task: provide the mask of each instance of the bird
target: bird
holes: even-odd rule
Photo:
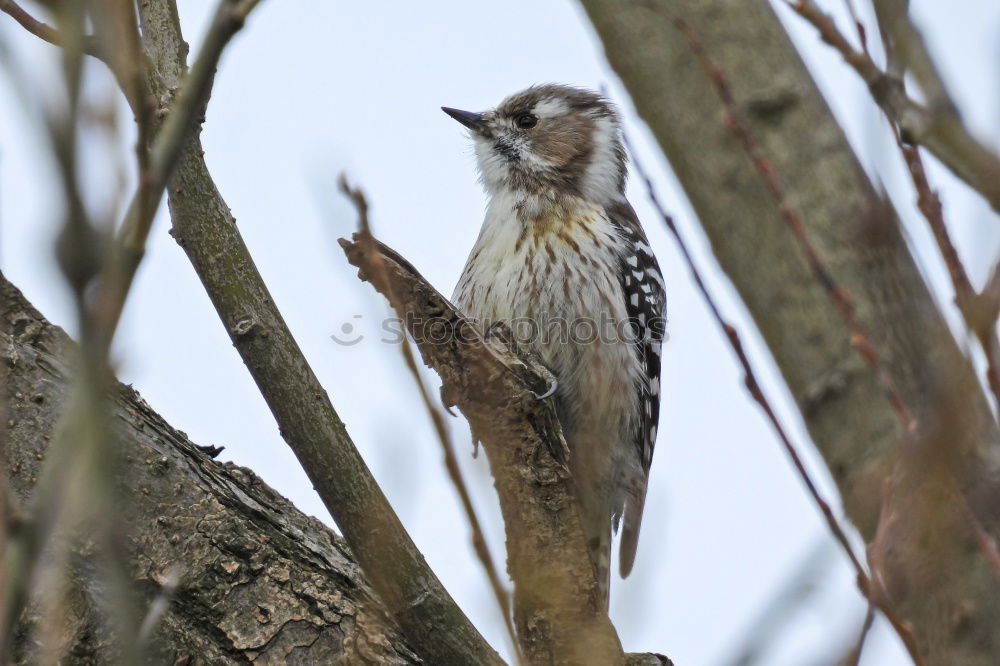
[[[453,303],[485,332],[498,322],[511,326],[515,341],[538,358],[555,379],[554,405],[569,449],[568,466],[574,482],[578,509],[602,603],[609,606],[611,539],[621,526],[619,561],[621,578],[627,577],[634,565],[660,411],[661,354],[666,330],[666,290],[660,268],[634,209],[626,199],[627,159],[620,116],[614,105],[598,92],[561,84],[535,85],[507,97],[495,108],[479,113],[442,106],[444,112],[470,130],[480,178],[488,199],[485,219],[454,291]]]

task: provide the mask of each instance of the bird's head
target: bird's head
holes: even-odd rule
[[[490,196],[505,191],[528,194],[567,194],[604,204],[623,195],[626,176],[626,156],[622,142],[619,118],[613,106],[599,94],[583,89],[561,85],[541,85],[532,87],[509,97],[494,109],[483,112],[472,112],[443,107],[443,111],[469,129],[473,138],[482,180]]]

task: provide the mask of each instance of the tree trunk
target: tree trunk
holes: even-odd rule
[[[648,0],[626,4],[612,0],[581,0],[604,45],[607,57],[627,87],[640,114],[650,126],[698,214],[719,263],[741,295],[767,343],[840,490],[848,514],[867,540],[873,540],[879,520],[883,482],[892,477],[891,528],[883,537],[891,547],[883,562],[888,586],[903,617],[911,621],[926,663],[983,665],[1000,663],[1000,596],[996,576],[976,546],[976,524],[969,519],[970,507],[994,538],[997,534],[997,428],[971,367],[953,340],[900,234],[895,214],[870,184],[839,127],[766,0]],[[916,418],[917,433],[907,434],[876,375],[853,346],[851,333],[814,274],[752,159],[729,127],[719,91],[683,30],[687,30],[729,82],[736,109],[784,188],[784,204],[800,212],[808,236],[836,284],[848,292],[893,387]],[[928,479],[927,469],[945,473]]]
[[[131,388],[117,383],[110,402],[113,423],[126,453],[117,476],[128,526],[129,575],[144,609],[155,601],[171,569],[179,566],[179,585],[152,638],[147,660],[161,664],[224,664],[253,662],[263,664],[420,664],[363,577],[342,539],[314,518],[304,515],[247,469],[214,460],[166,422]],[[72,369],[75,346],[61,329],[48,323],[1,274],[2,306],[0,332],[3,380],[9,392],[3,463],[13,495],[28,512],[34,485],[41,471],[50,437],[72,393]],[[74,568],[80,593],[73,595],[58,637],[71,646],[69,663],[113,663],[116,649],[91,595],[95,575],[84,553],[77,553]],[[29,607],[19,626],[16,663],[36,663],[40,647],[36,642],[37,607]]]

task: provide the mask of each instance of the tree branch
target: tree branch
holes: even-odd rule
[[[148,605],[162,598],[162,588],[174,580],[178,587],[149,637],[145,653],[152,664],[289,663],[376,663],[397,666],[424,663],[415,655],[360,572],[342,539],[315,519],[301,513],[247,469],[217,461],[168,424],[134,390],[115,381],[108,400],[114,430],[128,455],[122,458],[117,477],[128,530],[128,577],[136,597]],[[1,483],[8,483],[19,506],[32,507],[41,468],[47,462],[60,414],[70,406],[78,349],[63,331],[47,322],[4,277],[0,274],[0,378],[10,401],[5,420]],[[116,663],[121,655],[114,635],[108,634],[101,608],[100,575],[86,546],[75,551],[73,565],[79,593],[66,596],[65,625],[45,628],[71,650],[68,659],[75,663]],[[30,606],[20,621],[14,664],[35,664],[45,646],[36,641],[40,610]],[[7,506],[23,523],[38,518],[33,511]]]
[[[994,630],[1000,611],[994,572],[976,544],[965,506],[968,501],[991,536],[1000,532],[997,443],[1000,439],[989,405],[970,364],[956,344],[902,238],[894,211],[874,190],[769,4],[763,0],[644,0],[640,3],[581,0],[603,43],[609,59],[670,162],[696,212],[720,264],[740,294],[766,342],[841,493],[847,514],[865,537],[875,536],[883,480],[893,476],[895,513],[891,555],[885,566],[894,605],[903,621],[911,621],[925,663],[994,664],[1000,651],[1000,638]],[[855,313],[892,385],[918,425],[918,432],[907,439],[898,411],[885,399],[885,388],[852,348],[851,331],[819,282],[758,167],[727,123],[727,109],[685,37],[675,28],[678,18],[690,25],[731,86],[732,100],[780,184],[785,203],[797,209],[812,245],[833,281],[850,294]],[[962,617],[962,627],[941,621],[943,616]],[[973,616],[960,610],[969,601],[977,608]]]
[[[531,361],[519,357],[498,337],[485,338],[442,296],[436,292],[410,264],[384,245],[366,242],[363,233],[355,235],[354,242],[340,241],[350,262],[359,268],[359,276],[390,300],[415,341],[425,363],[441,375],[446,403],[457,405],[469,421],[475,439],[482,442],[494,477],[507,532],[508,566],[515,584],[515,621],[524,654],[531,664],[622,664],[624,659],[618,638],[599,599],[594,569],[589,559],[565,457],[568,452],[551,402],[537,397],[546,393],[550,384]]]
[[[795,446],[786,432],[761,387],[743,346],[737,329],[723,318],[722,314],[706,286],[672,218],[660,204],[651,180],[632,153],[634,164],[647,189],[651,201],[676,241],[694,280],[716,322],[723,331],[744,372],[744,382],[751,396],[762,410],[776,433],[811,498],[820,510],[832,534],[847,556],[862,592],[868,596],[870,608],[877,601],[870,599],[871,582],[868,575],[854,551],[846,534],[827,501],[823,498],[804,465]],[[879,599],[880,607],[910,652],[916,664],[921,663],[910,628],[904,626],[887,599]],[[900,417],[907,418],[908,412]]]
[[[371,582],[421,658],[433,664],[501,664],[501,660],[472,625],[445,590],[403,528],[354,445],[330,401],[286,325],[251,258],[229,210],[210,177],[197,136],[186,143],[169,184],[168,198],[173,225],[171,233],[188,255],[233,342],[276,419],[282,435],[299,460]],[[168,99],[181,82],[185,68],[185,49],[174,0],[158,0],[139,4],[144,46],[152,65],[150,88],[159,100]]]
[[[156,133],[149,151],[148,169],[138,174],[138,186],[105,264],[95,311],[104,345],[109,346],[139,265],[144,255],[146,241],[165,188],[183,149],[193,132],[196,118],[203,113],[222,52],[235,34],[242,28],[249,12],[258,4],[258,0],[220,0],[203,46],[193,66],[186,75],[163,123]]]
[[[914,71],[921,74],[920,80],[933,104],[926,108],[908,97],[903,88],[902,80],[883,73],[866,53],[855,51],[840,32],[831,18],[823,12],[810,0],[786,0],[790,7],[815,27],[823,41],[837,50],[868,86],[874,100],[887,116],[898,127],[904,142],[923,145],[957,176],[982,195],[996,212],[1000,213],[1000,158],[973,137],[963,123],[929,59],[925,62],[914,54],[913,40],[907,37],[905,54],[910,63],[924,63]],[[899,20],[889,20],[891,26],[899,26]],[[881,17],[887,10],[883,6]],[[883,3],[875,2],[877,8]]]
[[[482,565],[501,612],[518,664],[523,662],[514,626],[509,593],[501,579],[487,545],[483,531],[466,484],[462,476],[455,453],[455,448],[446,424],[443,412],[433,401],[420,373],[408,338],[404,336],[401,341],[400,348],[406,366],[417,387],[423,404],[430,417],[436,434],[441,445],[446,471],[459,496],[460,502],[469,523],[473,548]],[[388,280],[384,263],[375,251],[375,239],[371,232],[367,200],[361,188],[352,188],[343,174],[338,183],[341,191],[354,205],[359,217],[359,242],[364,244],[366,254],[376,257],[376,269],[383,284]],[[405,306],[390,294],[387,298],[401,319],[405,317]]]
[[[0,10],[9,15],[30,33],[53,45],[60,46],[65,46],[67,37],[56,29],[34,18],[13,0],[0,0]],[[107,58],[103,52],[97,38],[86,34],[82,39],[82,51],[86,54],[106,62]]]

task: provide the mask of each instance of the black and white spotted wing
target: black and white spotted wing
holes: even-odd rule
[[[640,387],[644,426],[638,436],[637,444],[643,469],[648,472],[653,454],[659,410],[660,388],[661,350],[666,328],[666,300],[663,279],[656,259],[631,205],[625,202],[609,208],[608,212],[613,223],[619,227],[627,245],[622,261],[622,283],[626,299],[626,308],[635,333],[639,354],[645,368],[646,384]]]
[[[644,382],[639,386],[640,424],[634,442],[642,468],[642,478],[624,480],[632,486],[627,489],[624,509],[620,564],[623,578],[631,570],[634,560],[650,468],[655,444],[660,402],[661,352],[666,330],[666,299],[664,283],[658,264],[634,210],[626,200],[608,207],[609,218],[618,228],[626,244],[621,263],[621,282],[626,300],[626,308],[635,336],[635,345],[644,369]]]

